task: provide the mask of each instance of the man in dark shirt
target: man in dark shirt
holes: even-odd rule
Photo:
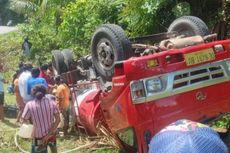
[[[26,39],[25,37],[24,43],[23,41],[22,48],[23,52],[25,55],[30,57],[30,53],[31,55],[30,50],[30,49],[32,45],[29,41],[28,36]]]

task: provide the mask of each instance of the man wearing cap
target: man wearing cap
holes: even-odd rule
[[[217,133],[213,130],[207,126],[200,123],[195,122],[188,120],[179,120],[175,122],[166,127],[154,136],[151,141],[149,145],[149,153],[228,153],[228,149]]]

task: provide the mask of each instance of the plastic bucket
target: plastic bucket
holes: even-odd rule
[[[19,130],[18,135],[23,138],[32,138],[33,126],[32,124],[22,124],[22,125]]]

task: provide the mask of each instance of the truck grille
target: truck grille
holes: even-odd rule
[[[187,92],[198,89],[225,82],[230,81],[230,59],[210,63],[200,66],[194,67],[182,70],[172,72],[163,74],[162,75],[154,76],[147,78],[142,79],[145,89],[146,96],[141,99],[136,100],[134,99],[135,104],[147,102],[160,99]],[[147,90],[146,83],[149,79],[156,78],[156,77],[161,78],[163,87],[162,91],[149,94]]]
[[[176,74],[174,77],[173,85],[173,89],[176,89],[181,88],[187,86],[187,87],[194,84],[201,83],[212,82],[214,81],[225,77],[224,68],[220,65],[216,66],[212,66],[205,68],[199,68],[191,70],[187,72],[183,72],[179,74]]]
[[[147,78],[145,78],[142,80],[144,84],[146,96],[140,100],[134,100],[135,104],[147,102],[160,99],[187,92],[198,89],[225,82],[230,81],[230,59],[210,63],[200,66],[194,67],[182,70],[172,72],[160,75]],[[164,80],[163,83],[163,90],[159,92],[149,94],[146,87],[146,81],[152,78],[156,78],[157,77],[162,79],[160,80]]]

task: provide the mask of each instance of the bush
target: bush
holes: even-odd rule
[[[65,42],[62,47],[71,47],[75,50],[77,55],[82,55],[89,53],[90,41],[91,37],[97,26],[104,23],[118,23],[118,15],[121,10],[123,6],[123,2],[120,0],[100,0],[96,1],[88,0],[79,0],[74,3],[70,3],[67,7],[63,9],[62,23],[59,29],[60,38],[62,39],[62,42]]]
[[[54,20],[55,20],[54,16],[55,10],[51,9],[52,10],[48,10],[47,14],[46,14],[41,18],[43,19],[37,18],[30,18],[29,20],[29,24],[26,24],[20,27],[23,33],[23,38],[28,37],[30,42],[32,43],[31,53],[32,58],[39,57],[43,61],[50,59],[51,55],[51,50],[60,48],[61,44],[60,43],[59,37],[57,37],[57,33],[55,24]]]
[[[17,67],[20,61],[20,58],[22,54],[21,46],[22,40],[21,33],[19,32],[13,32],[3,35],[0,36],[0,54],[1,56],[0,61],[3,66],[3,71],[5,78],[5,79],[10,81],[12,80],[11,77],[12,75],[18,67]]]

